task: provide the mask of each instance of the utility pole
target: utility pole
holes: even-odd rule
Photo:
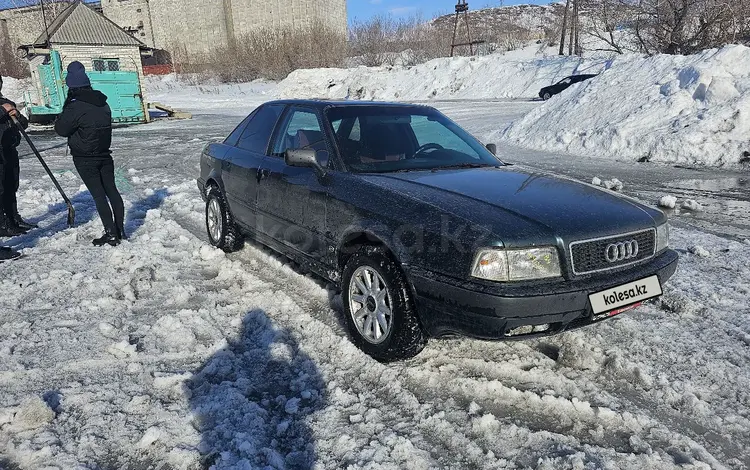
[[[48,23],[47,22],[45,8],[44,4],[44,0],[39,0],[40,5],[43,19],[44,30],[45,30],[46,43],[49,43],[50,38],[49,35]]]
[[[574,53],[580,56],[581,52],[579,40],[579,31],[580,27],[579,18],[579,0],[574,0],[574,23],[573,25],[575,34],[574,35]]]
[[[571,0],[573,4],[572,7],[572,14],[570,23],[569,28],[569,34],[568,53],[569,57],[573,55],[574,38],[575,25],[577,19],[575,15],[577,0]]]
[[[483,44],[484,40],[472,40],[468,13],[469,7],[466,0],[459,0],[455,6],[455,16],[453,36],[451,47],[451,57],[455,56],[454,55],[455,48],[462,46],[469,46],[470,55],[474,55],[474,45]],[[460,17],[462,13],[465,20],[467,35],[467,42],[462,42],[464,43],[457,42],[457,36]]]
[[[559,49],[559,55],[564,55],[564,51],[565,39],[567,27],[567,22],[570,0],[566,0],[561,31],[561,37]]]
[[[565,10],[563,17],[562,28],[559,51],[559,55],[564,55],[565,39],[568,35],[568,55],[580,55],[581,51],[579,39],[579,31],[580,27],[579,22],[579,0],[566,0]],[[570,9],[570,18],[568,18],[569,14]]]

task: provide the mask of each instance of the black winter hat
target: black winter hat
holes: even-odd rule
[[[78,61],[74,61],[69,64],[67,68],[66,85],[70,88],[82,88],[91,86],[90,80],[86,73],[84,65]]]

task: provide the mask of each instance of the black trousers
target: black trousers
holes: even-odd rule
[[[5,215],[12,221],[18,215],[16,194],[19,188],[20,170],[18,150],[14,147],[7,147],[2,149],[2,164],[3,168],[0,172],[0,208]]]
[[[94,199],[98,213],[104,226],[105,231],[110,234],[117,234],[119,229],[123,233],[124,223],[124,203],[115,183],[114,164],[111,157],[96,158],[88,157],[84,158],[74,158],[74,164],[84,183]]]

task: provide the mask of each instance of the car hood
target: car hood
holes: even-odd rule
[[[495,233],[512,244],[528,242],[524,238],[531,235],[529,228],[533,226],[533,231],[566,241],[625,233],[655,226],[659,212],[607,190],[559,177],[511,166],[492,168],[406,172],[367,176],[370,182],[429,204],[477,224],[490,225]]]

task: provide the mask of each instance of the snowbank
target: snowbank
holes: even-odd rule
[[[28,88],[30,83],[30,79],[18,79],[11,77],[3,77],[2,95],[17,103],[21,103],[23,100],[23,94]]]
[[[294,71],[278,85],[277,95],[282,98],[317,98],[379,100],[479,99],[498,98],[529,98],[536,97],[540,89],[574,73],[598,73],[605,69],[608,63],[606,59],[584,59],[565,57],[534,57],[536,49],[527,49],[506,55],[498,54],[480,57],[439,58],[413,67],[360,67],[348,69],[307,69]]]
[[[698,164],[717,166],[740,163],[744,151],[750,151],[750,48],[743,46],[727,46],[721,49],[705,51],[694,56],[677,56],[661,55],[648,58],[616,60],[606,72],[597,78],[572,87],[533,111],[501,133],[502,137],[526,147],[583,154],[594,154],[606,158]]]
[[[246,115],[263,102],[273,99],[272,93],[277,83],[261,80],[257,80],[249,83],[227,84],[217,82],[205,82],[192,75],[178,76],[175,73],[163,76],[147,76],[144,81],[146,97],[149,101],[158,102],[177,109],[194,112],[213,113],[219,112],[226,115]]]

